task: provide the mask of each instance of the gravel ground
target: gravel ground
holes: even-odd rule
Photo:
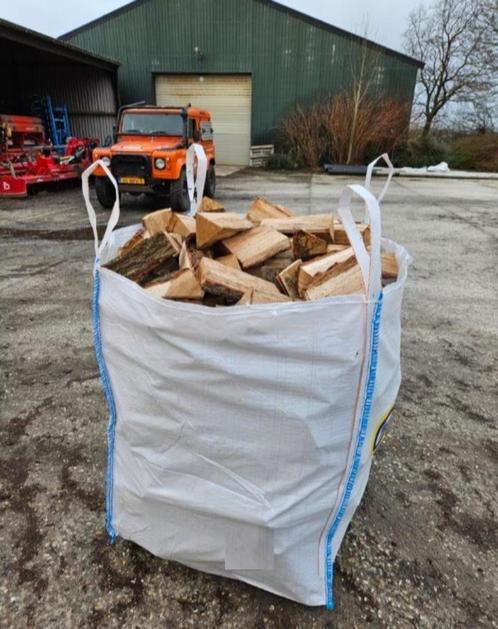
[[[189,627],[216,628],[489,627],[498,627],[497,436],[497,304],[498,182],[395,179],[383,205],[384,234],[404,244],[415,257],[404,300],[403,378],[394,421],[375,459],[367,491],[344,541],[336,563],[336,612],[308,608],[237,582],[195,572],[176,563],[159,560],[133,544],[120,540],[111,547],[103,531],[104,480],[107,414],[93,353],[90,310],[93,247],[81,195],[75,188],[15,201],[0,200],[1,375],[2,391],[0,457],[0,627]],[[219,180],[219,198],[234,210],[245,211],[252,197],[259,193],[305,213],[333,210],[346,178],[303,174],[270,174],[259,171],[242,171]],[[134,223],[150,207],[145,200],[129,197],[124,201],[121,224]],[[104,224],[107,214],[99,212],[99,224]]]

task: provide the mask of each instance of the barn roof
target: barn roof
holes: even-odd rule
[[[417,67],[421,68],[425,65],[419,60],[400,52],[382,45],[350,32],[291,8],[283,5],[273,0],[252,0],[270,5],[277,10],[290,15],[324,30],[335,33],[348,38],[362,42],[366,42],[373,47]],[[149,2],[151,0],[134,0],[127,4],[64,34],[60,36],[60,40],[68,40],[73,36],[97,25],[105,22],[119,15],[134,9],[139,5]]]

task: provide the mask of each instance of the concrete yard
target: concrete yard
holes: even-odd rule
[[[383,205],[384,235],[403,243],[415,258],[405,292],[402,351],[403,378],[393,423],[376,456],[368,488],[338,555],[335,580],[336,612],[305,607],[238,582],[207,575],[155,557],[122,539],[109,546],[103,527],[107,413],[93,352],[91,314],[93,247],[81,193],[77,187],[21,200],[0,200],[1,377],[2,381],[0,460],[0,627],[282,628],[429,627],[498,627],[498,533],[497,522],[498,436],[496,428],[498,381],[498,280],[498,180],[394,179]],[[304,213],[334,210],[347,178],[302,173],[281,174],[244,170],[219,179],[218,197],[231,209],[244,212],[255,195],[262,195]],[[125,197],[120,224],[135,223],[151,206],[148,200]],[[109,213],[99,210],[99,224],[103,226]]]

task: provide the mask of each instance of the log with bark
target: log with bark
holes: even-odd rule
[[[147,239],[142,240],[141,242],[124,254],[112,260],[103,266],[116,272],[135,282],[139,282],[165,261],[178,256],[175,248],[168,237],[164,232],[160,232]]]

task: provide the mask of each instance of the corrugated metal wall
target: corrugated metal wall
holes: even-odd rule
[[[263,0],[150,0],[136,3],[125,10],[68,37],[68,41],[91,51],[121,61],[118,77],[122,102],[141,100],[154,101],[152,73],[190,73],[197,74],[220,73],[252,73],[252,143],[256,144],[271,141],[280,117],[297,101],[310,99],[320,95],[337,93],[350,83],[363,48],[356,39],[313,23]],[[369,52],[371,70],[375,77],[376,90],[411,103],[417,70],[415,65],[397,54],[376,48]],[[193,51],[197,46],[203,55],[200,59]]]
[[[112,126],[115,120],[117,106],[113,72],[74,62],[24,46],[9,44],[10,78],[4,85],[1,95],[5,97],[5,113],[13,113],[30,115],[33,96],[51,95],[54,104],[67,104],[73,134],[82,137],[96,137],[102,140],[112,133]]]

